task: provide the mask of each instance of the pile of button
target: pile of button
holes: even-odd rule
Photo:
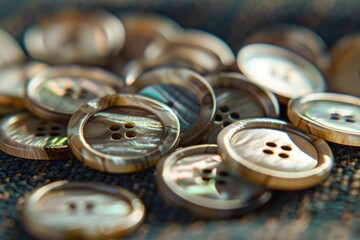
[[[75,157],[89,167],[108,173],[134,173],[156,165],[156,179],[159,192],[166,201],[203,217],[214,218],[234,217],[257,208],[269,201],[272,189],[283,190],[299,190],[312,187],[322,182],[330,173],[334,159],[332,152],[325,140],[352,146],[359,146],[360,141],[360,99],[354,96],[325,92],[326,82],[322,72],[329,73],[330,90],[360,96],[358,88],[348,88],[351,78],[343,79],[344,72],[353,73],[354,49],[359,50],[357,37],[347,37],[336,45],[329,61],[324,43],[318,35],[306,28],[290,25],[278,25],[257,32],[245,40],[236,57],[226,43],[212,34],[198,30],[184,29],[168,18],[153,14],[132,14],[117,16],[103,10],[87,12],[68,10],[46,18],[26,29],[23,42],[31,58],[27,59],[15,40],[5,32],[1,30],[0,110],[3,117],[0,123],[0,150],[15,156],[35,160],[61,160]],[[32,192],[22,205],[22,215],[25,228],[36,237],[62,239],[67,237],[96,238],[112,238],[126,235],[138,227],[144,219],[145,208],[140,199],[124,189],[100,184],[61,181],[44,186]],[[279,104],[287,107],[287,116],[293,124],[279,120]]]

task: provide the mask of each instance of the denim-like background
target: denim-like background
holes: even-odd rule
[[[33,161],[16,158],[0,152],[0,239],[31,239],[20,226],[16,204],[18,200],[33,189],[47,183],[59,180],[68,180],[92,182],[102,182],[123,187],[139,195],[147,206],[147,215],[145,224],[128,238],[147,239],[307,239],[360,239],[360,148],[330,144],[336,156],[336,165],[327,181],[318,186],[308,190],[295,192],[275,192],[272,201],[256,212],[234,219],[223,221],[204,221],[166,204],[158,195],[152,169],[134,174],[120,175],[106,174],[84,167],[78,160],[58,161]],[[259,28],[278,22],[288,22],[308,27],[316,31],[330,46],[343,35],[358,30],[360,25],[360,1],[346,0],[271,0],[232,1],[228,0],[113,0],[96,1],[92,0],[74,1],[56,0],[0,0],[0,27],[8,31],[21,41],[24,27],[43,16],[70,5],[75,5],[80,8],[92,8],[101,7],[117,14],[129,11],[148,11],[163,14],[173,19],[184,27],[202,29],[217,35],[227,41],[235,52],[239,49],[242,39]]]

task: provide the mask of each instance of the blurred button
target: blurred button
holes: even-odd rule
[[[209,133],[205,139],[206,143],[216,143],[218,133],[225,127],[232,123],[241,119],[259,117],[278,117],[279,113],[279,106],[276,98],[272,93],[262,89],[248,81],[245,76],[239,73],[220,73],[218,74],[210,75],[206,77],[208,81],[214,90],[216,98],[216,111],[214,119],[214,123]]]
[[[66,64],[70,63],[89,64],[102,64],[110,57],[114,56],[120,51],[124,44],[125,38],[125,33],[123,25],[118,18],[106,11],[102,10],[84,12],[73,10],[66,10],[47,17],[43,19],[37,24],[33,25],[26,30],[24,40],[26,48],[32,57],[39,60],[55,64]]]
[[[48,122],[33,116],[28,113],[23,112],[5,117],[0,124],[1,133],[0,138],[0,146],[1,150],[11,155],[28,159],[49,160],[67,159],[73,156],[67,142],[66,126],[56,123]]]
[[[114,186],[91,182],[87,183],[59,181],[44,186],[35,190],[26,198],[21,210],[22,216],[22,222],[29,233],[38,238],[43,239],[116,239],[127,235],[139,227],[144,220],[145,212],[145,208],[141,200],[127,190]]]
[[[206,217],[215,218],[227,218],[248,212],[259,207],[268,201],[271,197],[271,193],[261,186],[234,175],[223,165],[221,157],[217,153],[217,145],[198,145],[185,148],[181,148],[166,157],[158,164],[156,178],[159,191],[164,198],[172,204],[182,207],[195,214]]]
[[[146,46],[154,40],[158,38],[166,40],[183,32],[182,27],[172,20],[164,16],[155,14],[135,13],[119,16],[124,25],[126,34],[126,40],[125,45],[122,51],[121,57],[128,59],[126,60],[142,58]]]
[[[66,123],[73,113],[81,106],[90,100],[103,96],[117,94],[125,85],[124,80],[111,73],[99,68],[94,68],[75,66],[59,66],[50,68],[28,81],[26,88],[25,102],[27,109],[36,115],[47,120]]]
[[[313,63],[318,66],[321,65],[322,58],[323,58],[326,52],[326,45],[322,38],[317,34],[313,31],[309,29],[304,27],[291,24],[278,24],[259,30],[254,33],[244,41],[244,45],[255,43],[266,43],[276,45],[288,49],[305,58]]]
[[[47,68],[47,65],[42,63],[36,62],[29,62],[24,64],[8,65],[0,68],[0,114],[4,115],[16,112],[25,108],[24,102],[24,98],[25,86],[26,81],[43,71]]]
[[[179,136],[180,128],[178,119],[171,109],[159,102],[139,95],[120,94],[118,95],[108,96],[90,101],[77,110],[69,121],[68,128],[68,133],[69,143],[74,155],[88,166],[101,171],[113,173],[126,173],[138,171],[154,166],[161,157],[169,153],[176,147],[179,140]]]
[[[216,108],[216,101],[214,93],[211,87],[202,76],[190,70],[182,68],[160,68],[145,73],[135,80],[132,86],[135,88],[138,93],[157,100],[172,108],[179,120],[181,129],[180,146],[193,144],[200,141],[202,137],[208,133],[212,124]]]
[[[360,33],[354,33],[346,36],[342,38],[332,47],[330,57],[330,64],[326,75],[327,77],[329,88],[330,91],[348,94],[360,97],[360,68],[359,64],[360,58]]]
[[[175,35],[174,37],[167,40],[161,39],[156,40],[148,46],[145,52],[145,56],[148,58],[154,58],[165,53],[170,49],[178,47],[196,48],[205,52],[211,53],[214,57],[220,59],[220,65],[215,69],[220,70],[226,68],[230,66],[235,62],[235,58],[234,54],[228,45],[221,39],[214,35],[204,31],[191,29],[189,29],[181,34]]]
[[[220,59],[209,52],[205,52],[195,48],[181,47],[176,47],[178,48],[171,49],[162,55],[154,59],[144,58],[132,61],[123,68],[122,75],[125,77],[127,84],[131,84],[141,75],[151,70],[161,67],[173,67],[186,68],[197,72],[201,74],[207,74],[216,71],[220,63]]]
[[[237,62],[239,67],[246,77],[256,84],[276,94],[280,102],[281,103],[286,104],[289,99],[293,99],[312,92],[320,92],[325,90],[325,81],[320,71],[309,62],[303,58],[285,49],[273,45],[265,44],[250,44],[239,50],[237,57]]]
[[[353,146],[360,146],[360,100],[359,98],[347,95],[331,93],[312,93],[304,96],[298,99],[293,100],[289,102],[288,111],[288,116],[291,122],[292,122],[300,128],[314,135],[329,141],[341,144]]]
[[[11,64],[15,64],[23,62],[25,60],[25,56],[23,51],[21,47],[18,43],[13,37],[3,30],[0,29],[0,66],[3,66]]]
[[[234,171],[258,183],[273,189],[284,190],[297,190],[309,188],[318,184],[328,176],[333,165],[333,155],[329,146],[324,140],[308,134],[297,128],[291,124],[278,120],[272,119],[261,118],[257,119],[248,119],[236,122],[223,129],[218,136],[219,153],[227,166]]]

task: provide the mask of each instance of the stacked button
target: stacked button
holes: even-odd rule
[[[0,149],[8,154],[32,160],[61,160],[76,158],[88,167],[110,174],[142,174],[141,170],[156,167],[156,180],[160,195],[169,203],[204,218],[230,218],[253,211],[266,203],[271,204],[272,189],[290,191],[306,189],[316,186],[328,177],[334,164],[334,157],[327,141],[353,146],[359,146],[360,99],[345,93],[357,94],[357,89],[351,90],[345,86],[352,79],[338,80],[344,71],[353,74],[357,69],[350,64],[357,57],[351,51],[358,48],[357,37],[342,40],[332,53],[329,71],[324,63],[326,48],[320,37],[310,30],[299,26],[280,25],[256,32],[246,40],[236,56],[225,42],[216,36],[201,30],[185,29],[166,17],[150,13],[114,15],[104,10],[82,11],[67,10],[42,19],[25,30],[24,42],[30,56],[27,62],[21,48],[9,34],[0,30],[0,41],[9,51],[0,47],[0,87],[0,105],[1,123]],[[85,239],[114,238],[126,236],[141,225],[145,215],[145,207],[136,196],[119,187],[96,184],[62,181],[41,187],[27,196],[22,206],[22,221],[26,229],[36,237],[44,239],[80,238]],[[326,93],[326,80],[322,73],[331,76],[330,85],[337,93]],[[275,118],[281,117],[280,107],[286,108],[290,123]],[[6,84],[11,77],[11,85]]]

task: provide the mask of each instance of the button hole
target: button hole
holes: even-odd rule
[[[116,131],[120,130],[121,126],[118,124],[113,124],[108,127],[110,131]]]
[[[55,130],[56,131],[61,129],[61,127],[57,126],[53,126],[52,125],[51,130]]]
[[[50,136],[59,136],[61,134],[58,132],[52,132],[51,131]]]
[[[37,127],[36,130],[39,131],[45,131],[47,129],[44,127]]]
[[[203,181],[210,181],[212,179],[206,176],[203,176],[201,177]]]
[[[280,153],[278,156],[282,158],[289,158],[289,155],[285,153]]]
[[[136,133],[133,131],[128,131],[130,132],[126,132],[125,135],[127,138],[135,138],[136,137]]]
[[[38,132],[34,135],[37,137],[41,137],[45,136],[45,133]]]
[[[220,185],[226,185],[226,181],[220,180],[219,180],[216,182]]]
[[[91,212],[93,210],[94,206],[94,204],[90,202],[88,203],[86,203],[85,207],[87,211]]]
[[[224,176],[225,177],[229,176],[228,172],[222,171],[220,171],[219,174],[220,176]]]
[[[230,114],[230,118],[235,120],[239,120],[240,119],[240,115],[238,113],[234,112],[233,112],[231,113]]]
[[[202,172],[206,174],[212,173],[212,169],[203,169]]]
[[[356,120],[349,118],[348,118],[344,120],[347,122],[352,123],[356,122],[354,121]]]
[[[268,149],[264,149],[263,152],[266,154],[273,154],[274,152],[273,151]]]
[[[131,122],[126,122],[125,124],[124,122],[124,127],[128,129],[131,128],[135,127],[135,123]]]
[[[293,149],[289,146],[284,145],[280,147],[282,148],[281,149],[285,150],[286,151],[290,151]]]
[[[74,203],[70,203],[67,205],[71,212],[73,212],[77,209],[77,205]]]
[[[267,142],[266,145],[270,147],[277,147],[277,144],[273,142]]]
[[[221,115],[217,114],[216,113],[214,120],[216,122],[221,122],[223,119]]]
[[[114,140],[120,140],[122,137],[122,135],[118,133],[115,133],[111,135],[111,139]]]
[[[224,113],[229,111],[229,107],[225,105],[221,106],[220,105],[219,110]]]
[[[337,113],[334,113],[330,114],[330,119],[335,120],[339,120],[340,119],[340,115]]]

